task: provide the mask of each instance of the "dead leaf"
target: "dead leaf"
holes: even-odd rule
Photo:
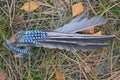
[[[59,71],[57,70],[55,71],[56,79],[57,80],[65,80],[65,79],[64,75]]]
[[[72,6],[72,16],[74,17],[78,15],[84,11],[84,6],[83,8],[82,2],[74,4]]]
[[[93,27],[89,29],[87,29],[82,31],[82,33],[87,34],[94,34],[94,27]]]
[[[19,9],[29,12],[31,12],[37,9],[37,8],[41,5],[36,2],[31,1],[29,2],[24,3],[24,5]]]
[[[7,76],[3,69],[0,69],[0,80],[4,80],[8,77]]]
[[[100,36],[102,35],[102,31],[100,31],[98,32],[94,34]]]

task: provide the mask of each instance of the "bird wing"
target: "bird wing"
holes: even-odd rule
[[[85,35],[74,33],[69,33],[71,34],[67,33],[51,32],[47,32],[47,36],[48,35],[46,39],[42,40],[38,39],[35,40],[39,42],[40,42],[41,45],[39,46],[50,48],[54,48],[63,49],[74,52],[78,50],[86,51],[94,49],[100,49],[100,48],[108,46],[108,44],[103,43],[110,40],[111,40],[115,37],[113,36],[103,36],[89,35]]]
[[[27,51],[33,47],[42,47],[53,48],[64,49],[68,51],[76,52],[78,50],[86,51],[89,50],[102,48],[107,46],[107,44],[103,43],[114,38],[114,36],[99,36],[93,35],[77,34],[76,32],[80,31],[96,26],[101,25],[106,23],[106,19],[100,16],[93,17],[90,19],[88,19],[88,15],[87,17],[86,13],[82,13],[82,14],[73,19],[72,21],[62,27],[50,32],[48,31],[33,30],[23,31],[18,32],[12,39],[7,42],[11,42],[5,44],[11,51],[15,51],[16,52],[25,54],[30,53]],[[18,47],[23,46],[25,46],[26,47],[26,50],[23,50]],[[29,48],[28,50],[27,48],[28,46]],[[12,40],[14,41],[11,41]]]
[[[109,40],[111,40],[115,37],[113,36],[104,36],[90,35],[80,34],[74,33],[70,33],[54,32],[55,31],[51,32],[48,31],[44,33],[44,31],[33,31],[35,32],[31,34],[33,35],[29,35],[32,33],[27,34],[18,32],[23,35],[20,36],[21,38],[18,37],[15,43],[13,44],[18,44],[15,46],[19,45],[17,46],[26,46],[41,47],[54,48],[63,49],[74,52],[78,50],[87,51],[87,50],[98,49],[104,47],[106,47],[108,44],[103,43]],[[42,38],[41,36],[43,35],[46,34],[46,38]],[[22,37],[22,40],[25,40],[21,42],[20,40],[21,40]]]

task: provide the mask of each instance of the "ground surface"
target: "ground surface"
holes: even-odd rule
[[[4,2],[4,0],[0,0],[0,68],[5,71],[8,80],[55,80],[56,78],[55,74],[55,70],[59,71],[64,75],[66,80],[102,80],[100,79],[107,80],[119,80],[120,78],[120,25],[120,2],[117,0],[82,0],[82,1],[84,5],[85,9],[91,16],[96,15],[102,15],[108,20],[106,24],[101,27],[97,27],[96,30],[100,30],[104,33],[108,35],[112,34],[116,35],[116,39],[112,40],[114,41],[109,42],[110,45],[106,48],[100,51],[93,51],[88,53],[84,53],[80,51],[76,53],[68,52],[64,50],[53,49],[39,48],[32,50],[35,54],[32,56],[25,55],[23,58],[15,58],[13,53],[7,49],[2,45],[2,43],[5,39],[10,37],[10,36],[18,31],[22,30],[33,29],[39,29],[52,30],[62,26],[67,23],[72,19],[71,10],[71,5],[74,3],[80,2],[81,0],[40,0],[45,5],[41,5],[39,8],[32,12],[26,12],[22,10],[20,10],[20,7],[28,0],[16,0],[15,4],[8,0],[10,2]]]

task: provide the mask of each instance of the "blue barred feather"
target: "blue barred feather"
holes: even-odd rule
[[[4,44],[9,50],[17,53],[28,54],[32,54],[32,53],[26,50],[21,49],[16,47],[9,43],[10,42],[6,40],[4,43]]]

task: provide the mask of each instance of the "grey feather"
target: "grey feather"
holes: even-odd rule
[[[62,27],[59,28],[54,31],[58,32],[62,32],[73,33],[87,29],[91,28],[92,27],[93,27],[104,24],[106,23],[106,19],[101,16],[93,17],[90,19],[86,18],[86,17],[82,19],[80,19],[80,22],[79,20],[79,16],[76,18],[72,20],[74,21],[71,21],[71,22],[67,24]],[[84,14],[80,15],[80,18],[82,18],[82,17],[82,16],[86,16],[84,15],[86,14],[82,15]]]
[[[79,50],[83,51],[87,51],[95,49],[99,49],[103,47],[106,47],[108,45],[106,44],[90,44],[86,45],[82,44],[83,45],[75,43],[70,43],[56,42],[48,42],[44,41],[46,42],[41,42],[41,46],[44,47],[48,48],[52,48],[65,49],[65,50],[75,52]]]
[[[98,43],[105,42],[114,38],[114,36],[110,36],[106,35],[107,36],[103,35],[105,36],[90,35],[81,34],[73,33],[66,33],[52,32],[47,32],[48,36],[47,39],[50,40],[48,39],[53,40],[58,40],[71,41],[82,42],[86,43],[87,42],[91,43],[89,42],[94,43]]]
[[[86,12],[83,13],[77,16],[67,24],[75,22],[80,22],[82,19],[87,18],[88,18],[88,15],[86,15]]]

